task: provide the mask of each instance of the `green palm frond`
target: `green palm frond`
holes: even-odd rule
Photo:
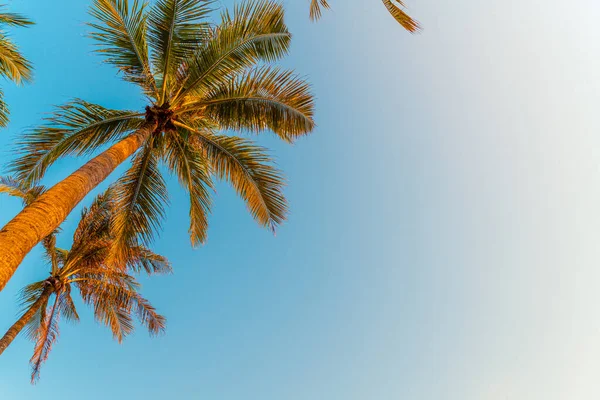
[[[322,14],[322,12],[321,8],[329,9],[330,7],[327,1],[328,0],[311,0],[310,7],[310,11],[309,15],[311,20],[315,21],[321,18]]]
[[[272,164],[271,158],[267,155],[265,150],[248,140],[232,136],[219,136],[195,130],[180,123],[181,127],[195,134],[191,139],[210,162],[212,170],[219,178],[230,182],[239,195],[246,201],[249,211],[258,222],[274,231],[277,225],[283,222],[287,213],[287,202],[283,194],[284,180],[282,175]]]
[[[169,134],[164,158],[169,169],[174,175],[178,177],[180,184],[185,188],[188,193],[190,201],[190,212],[189,210],[190,223],[189,232],[192,245],[205,242],[207,236],[208,222],[208,217],[211,207],[211,192],[214,188],[207,160],[203,156],[202,152],[190,144],[187,131],[183,129],[179,129],[177,133],[171,132]]]
[[[146,244],[151,243],[155,232],[160,228],[164,213],[165,206],[168,202],[168,195],[164,180],[158,168],[159,160],[150,140],[133,158],[132,165],[126,173],[112,185],[115,202],[112,223],[112,230],[115,236],[113,252],[112,257],[119,262],[123,261],[128,248],[139,239]]]
[[[187,99],[188,95],[198,95],[236,73],[254,65],[260,61],[273,62],[287,54],[290,44],[291,36],[284,21],[284,10],[281,4],[266,0],[246,1],[235,7],[233,13],[223,12],[221,25],[216,28],[211,38],[202,46],[195,53],[180,71],[178,79],[180,87],[173,98],[173,104],[179,104]]]
[[[403,28],[412,33],[413,33],[419,30],[419,24],[405,12],[401,9],[406,7],[402,0],[382,0],[389,13],[390,13]]]
[[[138,84],[147,95],[153,98],[158,98],[158,93],[150,65],[148,54],[148,46],[146,38],[147,22],[146,4],[138,0],[133,0],[130,8],[128,0],[95,0],[89,12],[100,23],[88,23],[95,30],[89,35],[97,41],[99,48],[97,52],[105,56],[106,62],[115,65],[124,75],[124,80]]]
[[[314,112],[313,98],[310,92],[310,85],[305,81],[300,79],[290,71],[281,71],[277,68],[267,67],[261,67],[247,72],[225,82],[211,90],[204,99],[185,106],[186,110],[209,116],[224,129],[243,130],[258,132],[269,129],[290,143],[299,136],[310,133],[314,128],[313,116]]]
[[[4,34],[0,33],[0,75],[9,79],[18,84],[32,80],[32,65],[20,52],[15,43]]]
[[[48,167],[59,158],[73,154],[78,155],[89,154],[104,145],[121,138],[126,134],[140,127],[144,120],[140,118],[143,114],[132,111],[112,110],[80,99],[76,99],[71,102],[58,107],[52,116],[46,118],[46,124],[35,128],[24,133],[17,143],[19,157],[9,164],[10,171],[19,179],[27,183],[34,183],[39,181],[44,175]]]
[[[210,1],[202,0],[158,0],[149,12],[148,29],[149,43],[152,49],[152,60],[158,75],[162,76],[162,82],[159,103],[165,102],[168,84],[175,76],[176,71],[183,60],[190,56],[193,52],[208,36],[211,30],[210,24],[205,19],[210,11]]]

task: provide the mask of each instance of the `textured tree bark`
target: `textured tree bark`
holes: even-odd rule
[[[151,133],[152,129],[144,129],[122,140],[88,162],[68,177],[55,185],[24,209],[0,230],[0,291],[4,288],[26,255],[35,245],[52,232],[62,223],[77,204],[118,166],[137,150]]]
[[[0,340],[0,355],[2,354],[26,325],[28,321],[32,318],[50,295],[53,289],[49,284],[44,289],[41,295],[27,311],[14,323]]]

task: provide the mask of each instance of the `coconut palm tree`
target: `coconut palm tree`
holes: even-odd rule
[[[19,142],[20,155],[12,164],[12,170],[21,181],[36,184],[53,162],[66,155],[88,155],[108,144],[112,145],[68,177],[48,190],[21,212],[0,231],[0,290],[6,284],[24,257],[36,243],[56,229],[78,203],[119,165],[133,155],[131,166],[113,185],[116,203],[112,227],[115,233],[115,246],[111,256],[117,261],[125,257],[130,242],[140,238],[146,246],[161,223],[167,201],[167,190],[159,165],[164,163],[188,192],[190,201],[190,238],[194,245],[205,241],[214,178],[228,181],[246,202],[250,212],[261,225],[274,229],[286,218],[287,204],[282,191],[284,182],[282,175],[274,166],[267,151],[251,140],[228,134],[232,132],[258,133],[269,130],[288,143],[313,130],[313,98],[308,84],[291,72],[271,65],[286,54],[290,45],[290,34],[284,22],[284,12],[281,4],[268,0],[253,0],[221,13],[221,24],[213,25],[208,22],[209,2],[197,0],[159,0],[149,9],[138,0],[95,0],[90,12],[96,18],[91,36],[97,41],[99,53],[119,69],[124,80],[138,85],[148,102],[144,111],[113,110],[78,99],[60,107],[45,125],[27,132]]]
[[[89,209],[84,209],[73,237],[73,242],[70,250],[56,248],[56,234],[49,235],[44,241],[45,253],[51,274],[45,279],[31,284],[22,289],[20,296],[24,312],[0,340],[0,355],[24,328],[35,344],[34,353],[30,361],[32,368],[32,383],[38,379],[41,366],[46,359],[58,337],[60,317],[71,321],[78,321],[79,317],[71,296],[73,288],[77,289],[86,304],[92,306],[96,320],[110,328],[115,339],[121,342],[134,328],[132,315],[136,316],[152,335],[164,330],[165,320],[146,299],[139,294],[139,284],[128,271],[138,272],[144,270],[149,274],[170,272],[170,266],[167,260],[142,246],[137,246],[129,252],[130,257],[125,264],[116,266],[106,262],[113,238],[109,228],[111,211],[114,205],[108,192],[97,197]],[[0,178],[0,191],[20,197],[27,203],[44,192],[44,188],[40,186],[28,187],[12,179]]]
[[[384,5],[388,11],[404,29],[412,33],[413,33],[419,30],[419,24],[404,11],[405,5],[402,0],[382,0]],[[310,18],[314,21],[319,19],[322,14],[322,9],[328,9],[330,8],[328,0],[310,0]]]
[[[4,6],[0,4],[0,76],[8,79],[18,84],[30,81],[32,77],[32,68],[31,64],[20,52],[16,45],[8,36],[5,27],[15,26],[18,27],[32,25],[32,22],[19,14],[4,12]],[[0,127],[4,127],[8,124],[9,110],[7,105],[4,100],[3,92],[0,88]]]

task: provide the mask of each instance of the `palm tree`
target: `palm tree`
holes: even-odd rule
[[[188,192],[191,204],[189,234],[194,245],[205,241],[214,178],[227,180],[246,202],[250,212],[261,225],[274,229],[286,218],[287,204],[283,192],[284,178],[274,166],[267,151],[250,140],[226,134],[232,131],[259,133],[268,129],[288,143],[313,130],[313,99],[307,83],[289,71],[281,70],[270,65],[288,52],[291,36],[285,24],[282,4],[268,0],[251,1],[235,7],[233,12],[222,11],[220,25],[208,23],[209,2],[197,0],[159,0],[149,9],[138,0],[95,0],[90,13],[98,20],[90,26],[94,29],[92,34],[107,62],[118,67],[124,79],[139,86],[148,102],[144,112],[110,109],[78,99],[58,108],[47,124],[26,133],[19,143],[20,155],[12,164],[12,170],[20,181],[36,184],[49,166],[59,158],[68,155],[86,155],[110,143],[110,147],[50,189],[22,211],[0,231],[0,290],[5,285],[31,248],[60,225],[74,207],[120,164],[133,154],[132,166],[113,185],[116,203],[112,227],[115,233],[115,246],[111,257],[117,261],[125,256],[130,243],[139,237],[146,246],[163,219],[168,191],[158,165],[164,163]]]
[[[388,11],[404,29],[412,33],[413,33],[419,30],[419,23],[409,16],[403,9],[406,6],[402,0],[382,0],[384,5]],[[322,8],[326,9],[330,8],[328,0],[310,0],[310,18],[314,21],[319,19],[322,14]]]
[[[115,339],[120,342],[134,329],[132,315],[135,314],[152,335],[164,330],[165,320],[146,299],[138,293],[140,286],[134,277],[127,272],[144,270],[149,274],[170,272],[170,266],[167,260],[142,246],[138,246],[129,251],[130,257],[125,264],[117,266],[106,263],[112,240],[109,227],[113,203],[108,192],[97,197],[89,209],[84,209],[74,235],[71,250],[56,248],[56,234],[51,234],[44,240],[45,254],[50,267],[50,275],[45,279],[26,286],[20,295],[24,312],[0,340],[0,355],[25,327],[29,336],[35,342],[34,353],[30,361],[32,368],[32,383],[38,379],[41,365],[47,358],[59,334],[58,326],[60,318],[78,322],[79,317],[71,296],[73,286],[78,290],[84,302],[93,307],[95,319],[110,328]],[[28,187],[10,178],[0,178],[0,191],[21,197],[26,204],[45,191],[42,186]]]
[[[15,26],[19,27],[32,25],[32,22],[19,14],[3,12],[4,6],[0,5],[0,76],[8,79],[18,84],[25,82],[30,81],[32,77],[32,67],[30,63],[20,52],[16,45],[8,36],[4,28],[7,26]],[[0,127],[4,127],[8,124],[9,110],[7,105],[4,100],[3,92],[0,88]]]

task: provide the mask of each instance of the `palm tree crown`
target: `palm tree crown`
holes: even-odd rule
[[[144,111],[113,110],[78,99],[58,108],[47,124],[26,133],[19,143],[21,155],[12,165],[12,170],[21,181],[36,184],[52,163],[62,156],[89,154],[105,145],[136,135],[141,138],[141,144],[135,151],[130,169],[112,185],[115,201],[115,214],[111,224],[115,237],[115,257],[121,257],[138,237],[147,245],[161,223],[168,200],[165,182],[159,168],[162,162],[188,192],[191,205],[189,231],[192,244],[205,242],[214,178],[228,180],[247,204],[250,212],[260,224],[273,229],[285,220],[288,205],[283,194],[284,177],[274,166],[267,150],[248,139],[227,134],[232,131],[256,133],[269,130],[288,143],[313,130],[313,99],[307,83],[292,72],[271,65],[289,51],[291,36],[285,24],[282,4],[266,0],[249,1],[221,14],[221,23],[215,26],[207,20],[211,2],[199,0],[158,0],[151,8],[137,0],[95,0],[90,13],[97,21],[89,25],[94,29],[91,34],[105,60],[119,69],[124,79],[139,86],[148,101]]]
[[[388,11],[403,28],[412,33],[417,32],[420,28],[419,23],[408,15],[403,9],[406,6],[402,0],[382,0],[384,5]],[[328,9],[330,8],[328,0],[310,0],[310,18],[314,21],[319,19],[322,14],[322,9]]]
[[[32,366],[32,383],[38,379],[41,365],[46,360],[53,345],[58,338],[60,317],[71,321],[78,321],[79,317],[71,296],[72,287],[78,290],[84,302],[92,307],[96,320],[110,328],[115,339],[121,342],[125,336],[134,331],[133,316],[135,314],[152,335],[159,333],[165,329],[165,320],[148,301],[138,293],[140,285],[129,272],[145,271],[149,274],[170,272],[171,268],[167,260],[142,246],[133,247],[125,264],[119,265],[106,263],[113,239],[109,227],[113,203],[109,191],[96,198],[90,208],[82,211],[80,221],[74,233],[71,250],[56,248],[56,234],[49,235],[43,242],[47,261],[50,267],[49,278],[27,285],[20,294],[24,315],[29,316],[19,327],[26,327],[27,334],[35,342],[34,353],[30,361]],[[0,191],[22,198],[26,205],[45,191],[42,186],[30,187],[11,178],[0,178]],[[18,333],[11,335],[8,343],[2,343],[2,351]],[[6,334],[2,341],[8,340]]]
[[[34,24],[31,21],[18,14],[4,12],[4,6],[0,5],[0,76],[8,79],[18,84],[25,82],[30,81],[32,77],[32,68],[31,64],[20,52],[16,45],[8,36],[4,28],[8,26],[22,27]],[[2,90],[0,88],[0,127],[5,127],[8,123],[9,110],[4,98]]]

